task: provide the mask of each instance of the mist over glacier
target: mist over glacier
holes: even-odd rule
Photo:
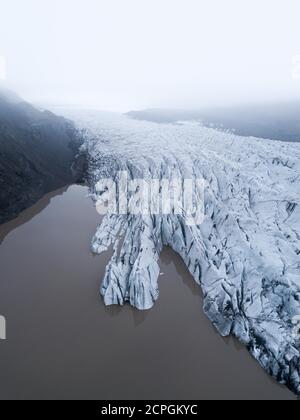
[[[27,0],[23,2],[11,0],[2,5],[0,20],[0,56],[6,61],[6,83],[30,102],[57,103],[109,110],[126,111],[153,107],[194,109],[235,104],[262,103],[286,100],[300,100],[300,90],[299,75],[299,0],[274,1],[244,0],[212,0],[208,1],[190,0],[75,0]]]

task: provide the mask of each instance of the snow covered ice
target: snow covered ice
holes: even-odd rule
[[[124,116],[92,112],[74,116],[79,126],[87,128],[85,146],[89,161],[89,182],[91,194],[96,202],[99,194],[94,187],[101,178],[116,178],[119,171],[127,171],[131,179],[140,178],[201,178],[206,181],[205,198],[205,220],[201,225],[189,226],[184,216],[171,213],[167,215],[128,215],[106,214],[92,241],[93,253],[101,253],[113,246],[114,254],[107,267],[101,290],[106,305],[129,303],[140,310],[152,308],[159,296],[159,257],[164,246],[169,246],[181,256],[204,295],[204,311],[222,336],[234,335],[244,344],[267,372],[296,393],[300,393],[300,336],[295,333],[295,320],[300,317],[300,143],[287,143],[251,138],[246,138],[204,127],[197,123],[161,124],[132,120]]]

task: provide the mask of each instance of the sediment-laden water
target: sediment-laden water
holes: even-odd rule
[[[80,186],[73,186],[66,190],[62,190],[48,196],[11,223],[0,226],[0,293],[0,313],[7,319],[7,341],[0,341],[0,399],[7,399],[283,399],[296,399],[289,391],[272,380],[235,340],[221,338],[203,313],[200,288],[196,285],[178,256],[168,249],[163,250],[160,262],[161,274],[159,279],[160,295],[157,305],[150,311],[140,312],[128,306],[106,308],[99,294],[99,289],[110,253],[94,257],[90,251],[90,242],[100,218],[87,194],[87,188]]]

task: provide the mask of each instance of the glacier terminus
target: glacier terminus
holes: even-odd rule
[[[187,216],[171,210],[168,214],[119,214],[108,211],[98,228],[92,241],[92,252],[99,254],[113,247],[113,255],[107,267],[100,291],[106,305],[123,305],[128,303],[140,310],[147,310],[153,307],[159,296],[160,253],[165,246],[171,247],[182,259],[203,293],[205,313],[222,336],[233,335],[246,346],[262,367],[280,383],[287,385],[295,394],[300,394],[300,335],[298,331],[300,311],[300,144],[236,136],[232,133],[204,127],[198,121],[163,124],[135,120],[117,114],[76,111],[68,114],[85,133],[84,152],[88,159],[88,182],[91,196],[97,203],[103,191],[95,186],[104,178],[116,181],[119,172],[126,172],[130,179],[201,179],[205,180],[204,201],[204,220],[199,224],[188,224]],[[197,202],[196,193],[192,199]]]

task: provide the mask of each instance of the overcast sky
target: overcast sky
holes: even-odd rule
[[[152,107],[193,108],[244,102],[282,100],[300,98],[300,80],[292,76],[292,58],[300,55],[300,0],[0,0],[0,56],[5,58],[7,69],[7,83],[29,100],[46,102],[65,103],[109,109],[122,110]]]

